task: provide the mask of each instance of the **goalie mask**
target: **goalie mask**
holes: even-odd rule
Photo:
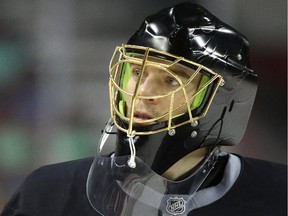
[[[207,176],[217,157],[217,146],[228,145],[235,145],[240,142],[244,134],[256,94],[257,84],[257,77],[250,67],[248,56],[248,42],[244,36],[214,16],[201,6],[188,3],[184,3],[165,9],[154,15],[147,17],[139,28],[132,36],[126,45],[116,47],[110,63],[110,79],[109,83],[111,119],[108,123],[100,141],[100,153],[95,159],[89,175],[87,186],[89,200],[97,211],[106,215],[130,215],[132,210],[138,214],[148,211],[147,215],[158,215],[159,210],[164,212],[162,204],[155,200],[151,202],[148,197],[155,196],[162,200],[169,199],[167,195],[167,187],[174,187],[180,190],[189,187],[188,197],[193,195]],[[208,149],[207,155],[202,162],[187,175],[180,178],[180,182],[172,182],[160,176],[173,165],[190,153],[204,147]],[[117,129],[116,147],[114,157],[103,157],[101,151],[114,125]],[[128,203],[114,203],[115,209],[107,207],[107,203],[111,200],[111,191],[119,196],[119,200],[123,198]],[[118,185],[107,192],[99,193],[99,188],[108,186],[102,182],[107,182],[112,178]],[[99,180],[101,172],[110,175],[104,180]],[[189,202],[183,197],[188,207],[184,212],[189,209]],[[142,207],[136,210],[135,203]],[[133,205],[126,199],[133,200]],[[143,203],[149,210],[144,209]],[[109,200],[104,199],[109,196]]]

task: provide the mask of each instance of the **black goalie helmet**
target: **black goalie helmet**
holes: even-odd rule
[[[185,180],[181,179],[181,186],[176,182],[167,184],[166,180],[161,179],[161,175],[174,164],[192,152],[204,147],[210,149],[207,153],[207,157],[194,173],[201,171],[214,154],[215,147],[226,145],[235,145],[240,142],[245,132],[257,90],[257,76],[250,67],[249,60],[249,45],[246,38],[228,25],[221,21],[201,6],[189,3],[183,3],[166,9],[146,18],[138,30],[132,35],[127,44],[117,47],[110,62],[110,99],[111,119],[108,123],[100,142],[100,151],[115,124],[117,131],[116,147],[112,162],[107,158],[96,157],[92,166],[87,186],[89,200],[97,211],[106,215],[117,215],[117,211],[123,212],[129,209],[140,213],[143,209],[136,211],[134,207],[123,207],[123,203],[112,204],[120,209],[114,210],[102,206],[110,201],[103,201],[103,196],[111,197],[112,192],[95,195],[97,188],[105,187],[103,181],[97,180],[96,171],[111,174],[109,178],[113,178],[125,193],[124,197],[128,197],[149,206],[154,208],[157,216],[159,210],[164,212],[162,204],[144,198],[140,199],[143,194],[139,193],[147,190],[147,182],[151,183],[148,191],[156,191],[161,194],[167,194],[167,186],[175,184],[178,189],[189,185],[191,194],[195,192],[205,177],[197,175]],[[114,192],[120,197],[118,189],[113,188]],[[161,199],[165,199],[165,195],[161,195]],[[147,193],[148,197],[155,196]]]
[[[234,145],[240,142],[245,132],[257,89],[257,76],[250,67],[249,60],[249,44],[245,37],[200,6],[188,3],[183,3],[171,8],[165,9],[154,15],[147,17],[138,30],[132,35],[127,44],[117,47],[111,61],[110,70],[110,93],[112,117],[119,131],[116,155],[130,154],[129,137],[133,137],[137,153],[152,169],[160,174],[191,151],[206,146]]]

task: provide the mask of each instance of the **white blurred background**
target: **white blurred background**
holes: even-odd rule
[[[11,0],[0,0],[0,211],[11,194],[29,173],[39,166],[84,157],[92,157],[95,153],[98,140],[104,125],[109,117],[108,90],[108,63],[116,45],[124,43],[139,26],[145,17],[163,8],[183,1],[171,0],[124,0],[120,1],[112,0],[101,1],[97,0],[25,0],[21,1]],[[203,0],[199,2],[215,15],[241,32],[249,39],[251,46],[251,64],[259,76],[259,89],[252,115],[246,134],[241,144],[228,150],[247,156],[269,160],[286,164],[287,146],[287,88],[287,0]]]

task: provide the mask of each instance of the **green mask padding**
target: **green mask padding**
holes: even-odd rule
[[[191,110],[193,110],[199,107],[201,104],[207,91],[207,88],[209,87],[205,87],[198,95],[196,95],[191,105]],[[211,78],[207,77],[209,76],[203,75],[200,82],[198,86],[198,89],[197,90],[201,89],[209,80]]]
[[[124,101],[122,100],[120,100],[119,103],[119,111],[124,117],[125,113],[125,106],[126,106]]]
[[[122,71],[120,79],[120,88],[126,90],[127,85],[130,77],[131,77],[131,71],[130,64],[128,63],[123,63]],[[119,109],[120,113],[123,115],[125,115],[125,109],[126,95],[121,93],[120,92]]]

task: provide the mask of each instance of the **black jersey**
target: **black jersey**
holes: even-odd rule
[[[93,158],[74,161],[45,166],[31,173],[12,196],[0,216],[95,216],[100,215],[91,206],[87,198],[86,191],[86,182],[90,166],[93,162]],[[187,215],[198,216],[211,216],[215,215],[220,216],[285,216],[287,209],[287,187],[286,182],[287,178],[286,171],[286,166],[261,160],[245,158],[239,156],[241,163],[241,169],[238,178],[226,194],[214,202],[202,207],[194,209]]]

